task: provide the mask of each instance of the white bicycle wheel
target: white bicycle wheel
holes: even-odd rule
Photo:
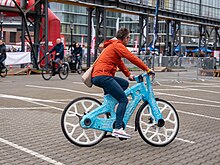
[[[66,138],[72,143],[78,146],[86,146],[84,147],[92,146],[98,143],[103,139],[106,134],[106,133],[107,132],[93,129],[86,129],[82,128],[79,122],[80,122],[82,116],[90,112],[100,106],[101,104],[99,101],[93,98],[86,97],[82,97],[74,100],[68,104],[66,108],[65,108],[61,118],[61,124],[62,130]],[[102,117],[106,118],[106,115],[102,115],[98,117]]]
[[[165,124],[163,127],[159,127],[156,123],[152,114],[151,108],[150,107],[148,103],[146,102],[140,107],[136,116],[136,122],[138,130],[139,133],[143,140],[149,144],[155,146],[164,146],[172,142],[175,138],[178,132],[179,128],[179,119],[176,111],[174,107],[169,103],[165,101],[160,99],[156,99],[157,104],[161,112],[165,122]]]

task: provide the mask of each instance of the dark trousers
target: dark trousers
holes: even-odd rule
[[[104,76],[99,76],[92,78],[92,83],[97,86],[103,88],[104,92],[104,94],[109,94],[115,98],[118,102],[119,103],[116,112],[116,117],[115,128],[118,129],[122,128],[123,126],[123,118],[125,113],[126,107],[128,103],[128,100],[125,94],[124,90],[125,90],[128,88],[129,84],[127,80],[118,77]]]
[[[6,58],[6,54],[2,54],[1,56],[0,54],[0,68],[5,68],[5,66],[3,62],[4,62]]]

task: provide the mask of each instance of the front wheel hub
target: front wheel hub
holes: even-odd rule
[[[157,124],[159,128],[160,127],[162,127],[166,124],[165,123],[164,119],[159,119]]]

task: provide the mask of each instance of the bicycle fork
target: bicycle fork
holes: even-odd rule
[[[151,108],[152,115],[153,115],[156,122],[158,126],[159,127],[163,127],[165,124],[165,122],[162,115],[156,102],[155,98],[151,98],[147,100],[149,101],[148,102]]]
[[[165,121],[164,120],[161,112],[157,104],[154,94],[152,87],[151,88],[150,83],[147,83],[148,89],[147,87],[148,91],[147,93],[147,90],[144,96],[143,95],[143,100],[148,102],[150,106],[151,110],[151,112],[154,118],[156,123],[157,123],[158,127],[163,127],[165,125]]]

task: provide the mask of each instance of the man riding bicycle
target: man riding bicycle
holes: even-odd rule
[[[75,63],[78,64],[78,62],[80,66],[81,65],[82,53],[82,48],[79,44],[78,41],[75,45],[75,47],[73,51],[71,53],[75,60]]]
[[[0,40],[0,68],[3,72],[5,68],[6,70],[6,68],[3,62],[5,61],[6,57],[6,47],[2,40]]]
[[[47,51],[47,55],[55,51],[56,52],[54,60],[55,64],[58,64],[59,66],[58,71],[61,67],[62,61],[64,57],[64,47],[63,43],[62,43],[60,38],[57,38],[56,43],[56,44],[48,53]],[[54,66],[53,69],[55,69]]]

